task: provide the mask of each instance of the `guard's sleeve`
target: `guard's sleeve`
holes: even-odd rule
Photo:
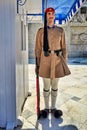
[[[65,60],[66,62],[67,60],[67,52],[66,54],[67,51],[66,46],[65,33],[63,29],[62,31],[62,35],[61,39],[62,47],[62,54]]]
[[[40,64],[40,60],[41,52],[42,49],[41,48],[41,40],[40,29],[37,31],[36,38],[35,51],[35,58],[37,58],[37,66],[41,65]]]

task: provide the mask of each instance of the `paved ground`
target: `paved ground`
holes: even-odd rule
[[[33,96],[28,97],[25,103],[23,111],[21,115],[21,118],[23,122],[23,126],[22,127],[18,127],[14,130],[87,130],[87,58],[81,59],[76,58],[74,59],[70,59],[68,63],[69,63],[69,67],[71,71],[71,75],[60,79],[59,84],[59,88],[57,102],[56,106],[63,111],[63,115],[62,118],[56,119],[50,114],[49,115],[47,119],[41,119],[38,121],[37,122],[36,109],[36,97],[35,80],[35,71],[34,73],[35,68],[34,64],[29,64],[29,91],[31,91],[32,95]],[[41,96],[40,94],[41,99],[41,103],[40,105],[42,110],[44,108],[43,93],[43,85],[41,77],[40,79],[40,88]],[[33,60],[32,62],[34,62]]]
[[[50,114],[47,119],[42,119],[38,121],[37,122],[36,111],[36,94],[35,83],[35,79],[34,68],[35,68],[34,64],[30,64],[29,67],[29,90],[31,91],[32,95],[33,96],[28,97],[26,102],[24,108],[22,115],[21,115],[24,120],[24,124],[23,124],[22,128],[16,128],[16,130],[22,129],[23,130],[87,130],[87,64],[87,59],[79,58],[81,59],[70,59],[69,62],[69,67],[71,71],[71,75],[60,79],[59,84],[59,89],[57,101],[57,108],[61,109],[63,111],[63,115],[62,118],[58,119],[56,119]],[[40,82],[41,100],[41,109],[45,108],[44,107],[43,94],[43,85],[42,80],[40,77]]]

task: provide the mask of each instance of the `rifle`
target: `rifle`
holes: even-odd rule
[[[41,118],[40,117],[40,93],[39,80],[39,75],[38,68],[39,70],[38,66],[37,59],[36,57],[36,90],[37,102],[36,111],[37,109],[37,119]]]
[[[43,110],[40,111],[40,93],[39,80],[39,68],[37,58],[36,59],[36,89],[37,103],[36,109],[37,113],[37,119],[39,120],[41,117],[46,118],[47,116],[47,112]]]

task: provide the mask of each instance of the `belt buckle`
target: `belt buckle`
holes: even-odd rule
[[[51,54],[54,54],[54,50],[51,50]]]
[[[60,57],[62,54],[62,52],[59,52]]]

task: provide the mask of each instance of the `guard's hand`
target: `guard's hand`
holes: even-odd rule
[[[36,66],[35,71],[36,75],[39,74],[39,66]]]

